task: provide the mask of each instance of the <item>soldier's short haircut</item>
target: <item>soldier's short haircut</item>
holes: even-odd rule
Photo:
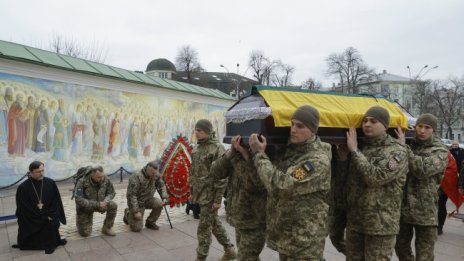
[[[92,167],[91,172],[92,173],[98,172],[96,171],[102,172],[104,171],[102,166],[98,165],[100,166],[96,166]]]

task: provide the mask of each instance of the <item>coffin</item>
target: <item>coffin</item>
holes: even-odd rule
[[[415,125],[415,119],[398,104],[382,97],[361,95],[349,95],[336,93],[312,91],[290,88],[263,86],[253,86],[250,95],[242,98],[227,110],[225,114],[226,122],[226,135],[223,140],[224,143],[230,143],[232,136],[241,135],[244,143],[248,143],[248,138],[253,132],[264,135],[269,145],[283,145],[287,144],[290,131],[292,113],[301,105],[310,105],[318,109],[320,113],[320,125],[317,135],[324,141],[333,144],[341,144],[346,143],[346,133],[349,127],[357,128],[358,137],[361,143],[364,137],[361,128],[362,119],[364,114],[370,107],[378,105],[387,109],[390,114],[390,125],[387,131],[395,138],[394,129],[398,126],[404,129],[412,130],[411,126]],[[413,139],[414,131],[406,131],[407,140]]]

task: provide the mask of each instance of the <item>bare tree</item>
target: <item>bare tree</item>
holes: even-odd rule
[[[436,115],[439,120],[446,125],[446,137],[452,138],[453,134],[452,127],[456,122],[462,118],[462,114],[463,112],[461,108],[463,105],[463,101],[464,79],[455,79],[457,78],[446,81],[441,81],[437,80],[431,82],[432,95],[432,99],[437,106],[437,110]],[[441,134],[443,134],[443,130],[441,130]]]
[[[357,87],[359,80],[363,77],[368,77],[374,74],[374,70],[370,68],[364,61],[361,56],[358,50],[352,47],[348,47],[343,53],[334,53],[328,56],[326,60],[328,66],[327,75],[332,76],[338,77],[340,81],[342,92],[355,93],[357,92]]]
[[[178,51],[177,55],[175,59],[177,70],[186,72],[187,73],[187,77],[189,82],[191,81],[191,76],[193,72],[198,72],[203,71],[203,69],[200,64],[197,50],[192,47],[189,45],[183,45]]]
[[[266,79],[267,79],[267,83],[269,86],[269,81],[272,70],[272,66],[270,66],[270,59],[264,55],[264,52],[260,50],[253,50],[250,54],[249,61],[249,65],[252,71],[253,75],[253,76],[260,84],[264,84]]]
[[[415,115],[420,115],[424,113],[431,112],[433,111],[433,107],[436,107],[433,101],[432,96],[432,90],[431,86],[432,82],[429,80],[424,80],[426,81],[421,80],[413,79],[412,100],[412,104],[407,103],[405,106],[408,111],[414,112]]]
[[[49,43],[49,50],[55,52],[59,54],[63,54],[78,58],[86,59],[87,60],[100,63],[104,63],[106,59],[108,53],[108,49],[105,45],[95,41],[89,44],[85,44],[78,41],[72,37],[71,38],[67,38],[61,35],[54,34]]]
[[[291,78],[295,70],[294,66],[287,64],[285,64],[281,61],[279,60],[274,62],[275,66],[275,67],[273,75],[274,76],[272,82],[273,82],[275,86],[281,86],[279,87],[289,86],[293,83],[291,83]]]
[[[312,90],[320,90],[322,87],[322,83],[318,81],[311,77],[310,77],[303,82],[302,83],[301,89]]]

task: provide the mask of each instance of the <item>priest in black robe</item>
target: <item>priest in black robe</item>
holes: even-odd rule
[[[45,253],[49,254],[53,253],[57,246],[66,244],[66,240],[61,238],[59,232],[60,223],[66,224],[66,220],[63,206],[60,194],[56,183],[51,179],[44,176],[44,163],[35,161],[30,164],[27,180],[18,186],[16,197],[16,214],[18,222],[18,231],[17,244],[12,247],[24,250],[45,250]]]

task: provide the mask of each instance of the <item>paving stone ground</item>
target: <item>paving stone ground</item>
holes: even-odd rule
[[[61,260],[125,260],[134,261],[143,260],[178,261],[195,259],[195,250],[197,245],[196,230],[199,221],[194,219],[192,214],[187,215],[184,207],[167,208],[174,229],[170,228],[164,209],[159,220],[160,230],[156,231],[144,229],[139,233],[130,232],[128,227],[122,221],[123,212],[126,205],[126,194],[127,179],[121,183],[117,180],[113,181],[117,193],[115,199],[118,204],[118,209],[114,229],[118,236],[113,237],[103,236],[100,232],[105,214],[94,214],[94,229],[90,237],[84,238],[78,235],[75,225],[75,202],[70,199],[73,186],[69,183],[58,183],[61,193],[68,223],[60,228],[60,233],[69,241],[65,247],[59,247],[52,255],[46,255],[41,251],[21,251],[10,247],[16,243],[17,231],[17,220],[12,220],[0,222],[0,261],[7,261],[16,260],[20,261]],[[435,248],[435,261],[464,261],[464,223],[459,218],[449,218],[446,222],[443,235],[440,236]],[[0,190],[0,216],[14,214],[15,208],[15,187],[7,190]],[[326,261],[332,261],[345,260],[344,256],[337,252],[327,238],[324,254]],[[223,254],[222,246],[214,239],[207,260],[218,260]],[[278,253],[265,247],[260,257],[264,261],[271,261],[278,260]],[[234,229],[224,222],[224,211],[222,207],[218,213],[232,240],[235,241]],[[453,210],[452,205],[448,203],[448,210]],[[395,256],[392,260],[398,260]],[[464,218],[460,213],[459,217]]]

